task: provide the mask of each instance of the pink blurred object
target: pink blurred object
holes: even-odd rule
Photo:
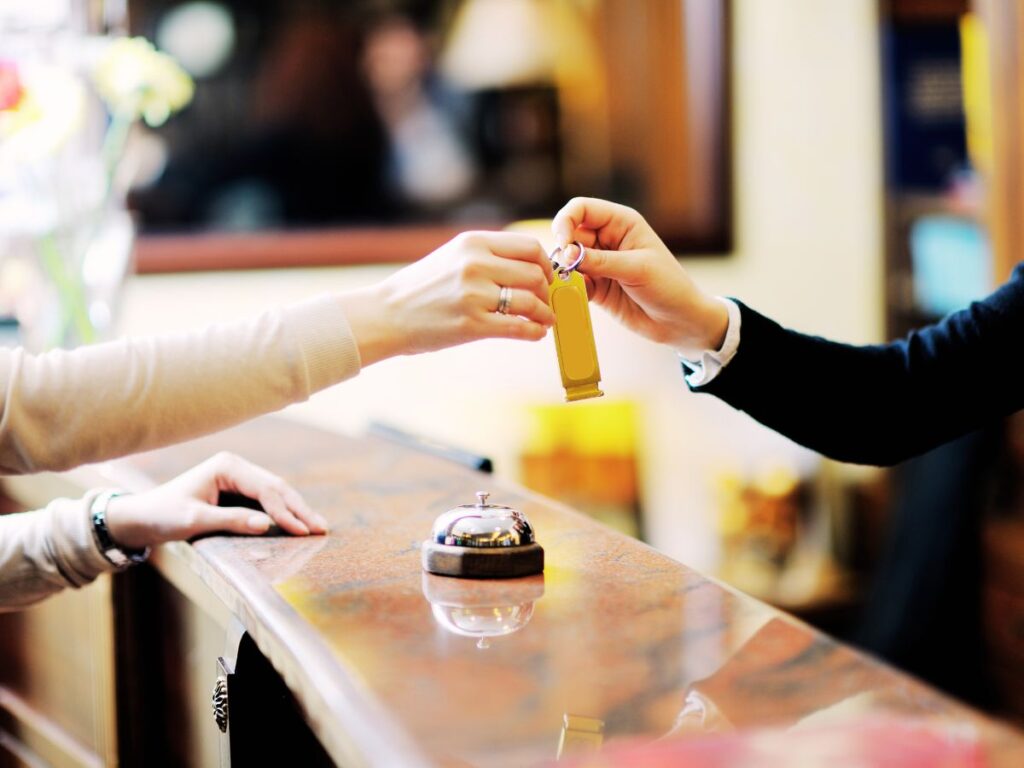
[[[16,65],[12,62],[0,60],[0,111],[10,109],[18,105],[23,96],[24,91]]]
[[[824,727],[741,731],[727,734],[703,735],[648,743],[609,741],[600,752],[574,758],[566,756],[556,765],[577,768],[610,768],[615,765],[636,768],[788,768],[794,766],[826,766],[830,768],[982,768],[987,765],[985,753],[976,731],[967,725],[944,726],[935,722],[911,721],[865,721]]]

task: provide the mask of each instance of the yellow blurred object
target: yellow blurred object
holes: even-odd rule
[[[974,166],[984,173],[991,172],[994,160],[993,125],[990,70],[989,63],[989,40],[982,20],[975,13],[967,13],[961,17],[959,26],[962,55],[961,59],[963,98],[966,120],[968,152]]]
[[[557,758],[560,759],[565,756],[597,752],[603,744],[603,733],[605,725],[604,720],[583,716],[567,714],[563,715],[563,724],[558,747]]]
[[[717,526],[720,537],[727,542],[731,541],[743,532],[747,524],[747,511],[744,499],[745,482],[737,469],[723,469],[715,474],[713,482],[718,510]]]
[[[718,512],[716,524],[722,547],[721,577],[741,589],[765,599],[770,598],[775,592],[799,537],[801,515],[808,503],[806,484],[791,466],[776,465],[760,470],[750,478],[733,469],[722,469],[714,479]]]
[[[553,250],[556,246],[554,235],[552,231],[552,219],[525,219],[512,222],[504,227],[505,231],[521,233],[537,238],[547,253]]]
[[[757,473],[753,482],[753,487],[760,493],[769,497],[779,497],[791,495],[800,482],[800,478],[792,468],[785,466],[774,466]]]
[[[587,402],[570,409],[560,405],[538,405],[530,408],[530,428],[521,459],[521,480],[527,487],[572,505],[620,531],[636,536],[641,532],[637,455],[637,405],[629,401]]]
[[[636,428],[637,408],[634,402],[627,400],[610,400],[583,404],[578,408],[568,409],[561,405],[535,405],[530,407],[531,427],[525,450],[530,453],[550,453],[558,451],[568,451],[575,455],[606,455],[631,456],[636,453],[638,437]]]

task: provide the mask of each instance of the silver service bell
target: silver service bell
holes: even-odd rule
[[[475,578],[506,578],[526,576],[542,572],[544,567],[544,549],[536,542],[534,529],[522,513],[507,506],[487,503],[489,492],[479,491],[476,504],[457,506],[440,515],[435,522],[429,539],[422,543],[422,564],[425,571],[442,575]]]

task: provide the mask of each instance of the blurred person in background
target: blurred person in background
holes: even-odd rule
[[[447,86],[436,72],[429,38],[424,26],[411,15],[392,13],[377,17],[367,25],[361,58],[361,67],[374,104],[389,138],[386,184],[395,205],[409,213],[437,211],[465,200],[476,178],[475,160],[466,137],[468,103]]]
[[[130,202],[150,231],[194,226],[235,230],[393,219],[394,213],[383,170],[388,165],[389,139],[359,65],[363,34],[359,15],[343,4],[301,3],[263,3],[251,8],[238,7],[240,28],[250,27],[220,78],[202,82],[191,109],[179,117],[170,129],[171,154],[161,175],[150,186],[133,191]]]

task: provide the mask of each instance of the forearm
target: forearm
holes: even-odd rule
[[[0,350],[0,385],[3,389],[0,416],[0,474],[60,469],[157,447],[212,432],[308,398],[313,392],[356,374],[359,369],[359,354],[338,299],[325,297],[267,313],[251,321],[215,326],[198,332],[108,343],[91,347],[32,356],[20,350]]]
[[[0,516],[0,611],[22,608],[66,588],[78,588],[91,582],[100,574],[114,569],[99,550],[93,538],[89,507],[97,493],[93,492],[79,500],[57,499],[41,510]]]
[[[903,340],[892,344],[857,347],[791,332],[744,306],[740,348],[729,366],[710,385],[696,390],[711,393],[799,443],[836,459],[867,464],[893,464],[925,451],[1024,406],[1024,376],[1013,347],[1005,346],[1024,325],[1018,287],[1007,287],[989,299]]]

